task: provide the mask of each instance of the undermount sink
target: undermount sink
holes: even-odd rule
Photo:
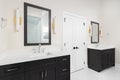
[[[52,53],[48,52],[46,53],[34,53],[33,55],[33,52],[31,56],[30,54],[30,57],[38,57],[45,56],[49,56],[54,55]]]

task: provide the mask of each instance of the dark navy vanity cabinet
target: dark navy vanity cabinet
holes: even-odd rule
[[[101,50],[88,48],[88,66],[89,68],[99,72],[103,70],[112,66],[115,66],[115,48]]]
[[[27,62],[26,62],[15,64],[6,65],[0,66],[0,80],[70,80],[70,55],[65,55],[67,56],[62,56],[53,58],[38,60]]]

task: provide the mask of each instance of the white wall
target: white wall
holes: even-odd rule
[[[23,5],[24,1],[28,2],[32,4],[38,5],[43,7],[50,8],[52,11],[52,17],[56,16],[56,35],[53,35],[52,33],[52,45],[60,49],[61,49],[62,43],[62,25],[63,25],[62,21],[63,15],[63,11],[67,11],[70,12],[83,16],[87,19],[87,26],[89,25],[91,20],[94,21],[100,21],[100,26],[102,27],[103,31],[102,43],[106,44],[107,45],[115,45],[116,47],[116,62],[119,62],[120,64],[120,36],[119,38],[120,30],[120,0],[0,0],[0,17],[8,18],[7,19],[7,27],[3,29],[0,28],[0,52],[1,50],[10,49],[16,49],[27,48],[29,47],[24,47],[24,23],[21,27],[19,32],[15,32],[15,29],[13,21],[14,14],[14,10],[18,8],[20,8],[20,12],[23,18],[24,13],[23,15],[24,8]],[[90,45],[90,39],[87,34],[88,45],[89,43]],[[50,48],[52,46],[47,46]]]
[[[7,42],[6,38],[7,40],[7,34],[6,36],[7,30],[6,28],[1,28],[1,24],[0,26],[0,50],[5,50],[7,46]],[[0,24],[1,22],[1,18],[6,18],[4,11],[4,4],[3,0],[0,0]]]
[[[103,43],[107,45],[114,45],[116,48],[116,62],[119,63],[120,63],[120,0],[103,0],[101,8],[101,13],[102,11],[101,16],[101,21],[103,29]]]
[[[8,32],[6,34],[5,32],[7,43],[6,41],[7,45],[7,48],[5,49],[16,49],[23,48],[27,48],[29,47],[24,47],[24,28],[23,24],[20,28],[20,31],[19,32],[15,32],[15,29],[13,21],[14,14],[14,10],[18,8],[20,8],[20,12],[23,18],[24,16],[23,17],[24,6],[23,8],[24,1],[28,2],[32,4],[38,5],[43,7],[50,8],[52,11],[52,17],[56,16],[56,33],[54,36],[52,33],[52,46],[56,46],[57,48],[61,49],[62,43],[62,28],[63,22],[62,24],[63,12],[66,11],[71,12],[85,17],[87,21],[87,25],[89,25],[91,20],[94,21],[99,21],[99,14],[100,4],[99,0],[1,0],[0,4],[2,4],[1,2],[4,2],[4,7],[0,7],[0,10],[3,11],[2,9],[4,9],[4,13],[2,14],[6,14],[5,15],[8,20],[7,26],[7,30],[4,30]],[[2,43],[4,43],[0,40],[0,46],[3,47],[1,44]],[[0,38],[2,38],[1,36],[4,36],[4,34],[0,35]],[[90,42],[89,37],[87,37],[88,39],[89,44]],[[1,17],[1,13],[0,15]]]

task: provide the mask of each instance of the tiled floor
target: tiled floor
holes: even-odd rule
[[[115,67],[112,67],[105,70],[101,72],[97,72],[93,70],[86,68],[82,70],[71,74],[71,80],[120,80],[120,65],[117,64]]]

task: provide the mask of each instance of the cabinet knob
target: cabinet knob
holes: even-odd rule
[[[76,47],[76,49],[79,49],[79,47]]]

